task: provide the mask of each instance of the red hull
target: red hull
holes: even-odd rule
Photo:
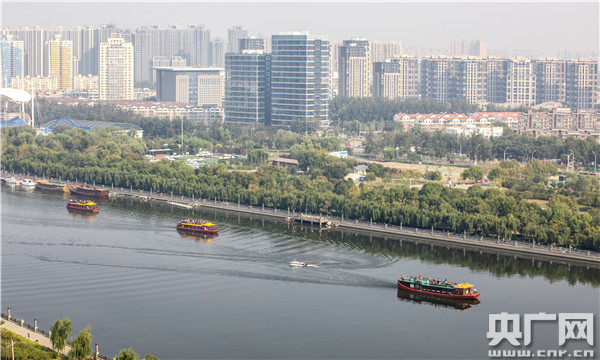
[[[449,294],[445,294],[416,289],[408,287],[404,285],[398,280],[398,288],[404,290],[418,293],[431,295],[440,297],[456,299],[464,299],[462,300],[471,299],[476,299],[480,294],[481,293],[469,294],[465,295]]]
[[[73,186],[69,189],[71,193],[79,195],[88,196],[92,197],[105,198],[109,196],[109,190],[107,189],[91,188],[79,186]]]
[[[94,214],[99,212],[99,210],[96,206],[95,208],[79,207],[68,205],[67,204],[67,209],[72,210],[89,213],[94,213]]]
[[[185,232],[203,234],[212,235],[216,235],[218,234],[218,230],[216,229],[211,230],[207,229],[197,228],[198,229],[184,228],[183,226],[179,225],[177,225],[177,230]]]

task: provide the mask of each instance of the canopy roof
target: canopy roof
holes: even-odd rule
[[[27,92],[23,90],[8,88],[0,88],[0,96],[6,97],[14,101],[22,102],[26,102],[31,101],[31,95]]]
[[[453,287],[457,288],[469,288],[474,286],[474,285],[467,283],[463,284],[460,284]]]

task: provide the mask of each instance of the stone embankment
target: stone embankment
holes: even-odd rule
[[[109,197],[136,199],[143,202],[149,201],[190,210],[199,209],[208,209],[221,210],[280,219],[284,221],[294,221],[319,227],[331,227],[383,237],[388,240],[404,240],[416,242],[427,242],[447,245],[457,248],[536,258],[552,261],[560,261],[565,263],[589,266],[600,267],[600,253],[596,252],[534,243],[520,242],[497,238],[474,236],[465,233],[458,234],[429,229],[410,228],[402,225],[378,224],[371,221],[349,220],[342,217],[325,217],[320,214],[300,213],[260,206],[254,206],[208,199],[201,199],[151,191],[110,186],[101,186],[110,190]],[[16,176],[20,178],[29,178],[25,175],[3,174],[5,176]],[[60,179],[49,179],[60,183]],[[74,182],[64,181],[69,185]]]

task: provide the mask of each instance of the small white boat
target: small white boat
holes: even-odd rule
[[[6,184],[11,185],[19,185],[21,182],[21,180],[15,178],[15,177],[11,177],[6,179]]]
[[[192,209],[195,207],[192,205],[187,203],[175,201],[168,201],[167,203],[172,206],[178,207],[186,209]]]
[[[26,180],[22,180],[20,184],[21,187],[34,187],[36,186],[34,181],[30,179],[24,179]]]
[[[303,267],[307,266],[307,264],[303,262],[299,261],[295,259],[289,263],[289,266],[294,267]]]

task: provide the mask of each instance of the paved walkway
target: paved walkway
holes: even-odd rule
[[[24,337],[25,338],[38,343],[43,346],[54,350],[51,343],[50,339],[45,335],[41,333],[35,332],[27,327],[18,324],[12,321],[7,320],[3,318],[4,323],[0,327],[4,328]],[[62,353],[66,355],[70,350],[70,346],[66,345]]]

